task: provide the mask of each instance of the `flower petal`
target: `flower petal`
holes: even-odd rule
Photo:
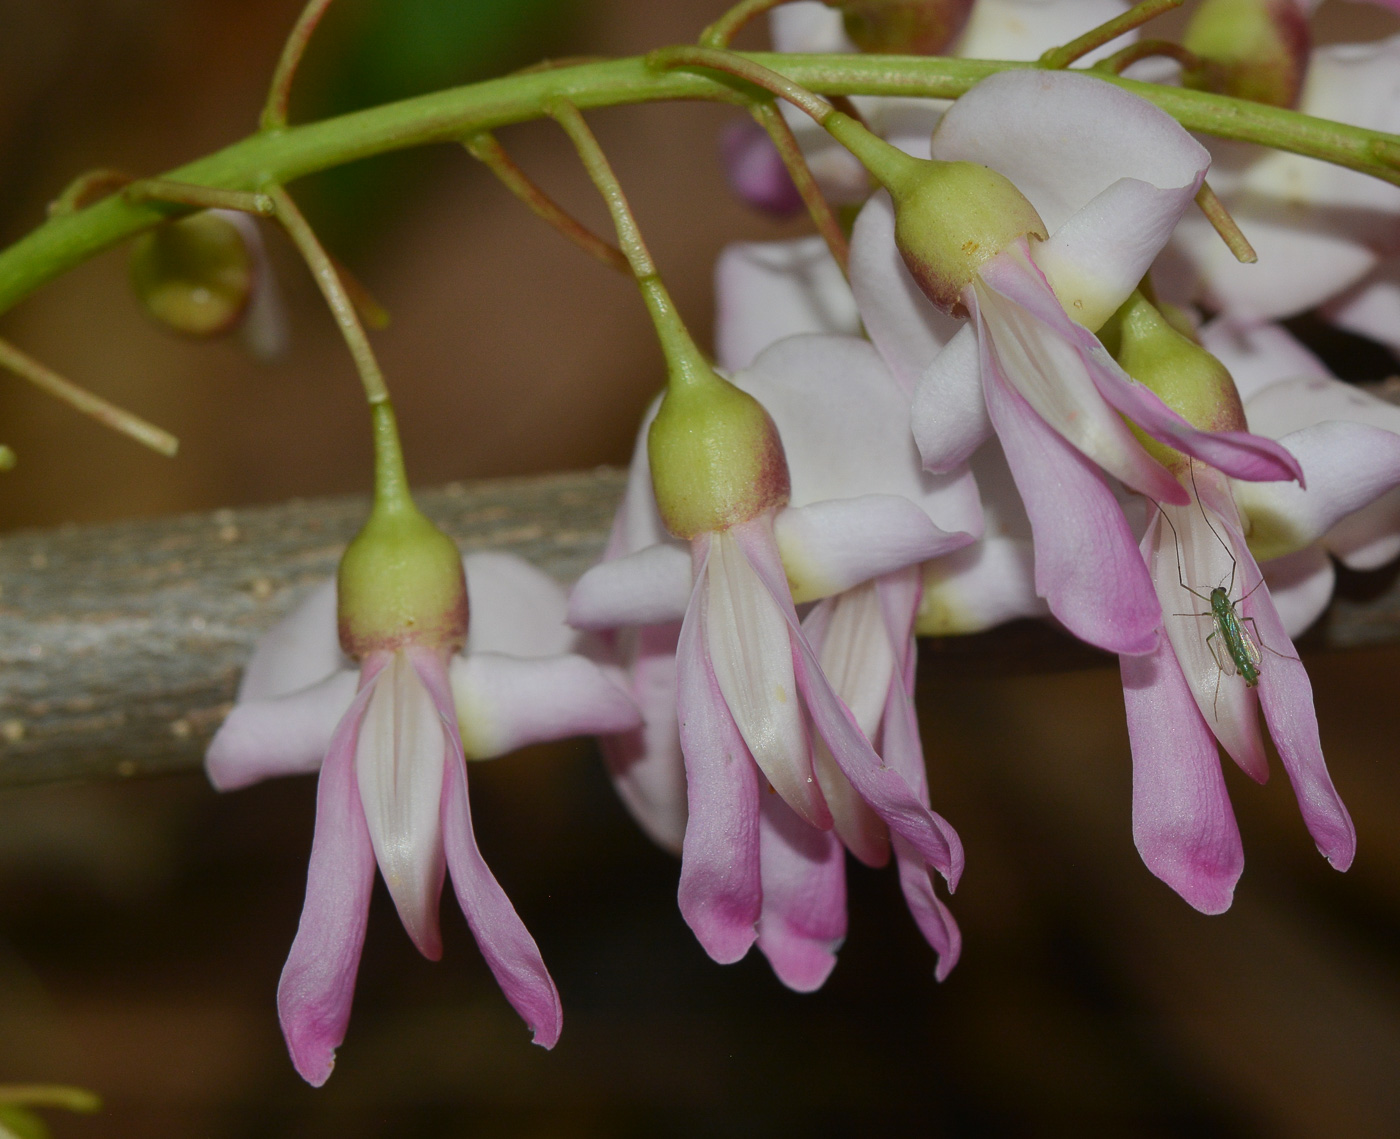
[[[907,269],[895,243],[893,205],[888,192],[881,190],[866,203],[855,221],[850,246],[850,286],[867,333],[907,397],[913,390],[924,370],[955,335],[963,323],[936,310]],[[973,388],[980,408],[980,391],[974,381]]]
[[[931,471],[947,472],[965,462],[993,433],[985,404],[982,386],[979,332],[971,322],[954,335],[943,350],[929,363],[917,380],[912,409],[912,431],[925,466]]]
[[[925,565],[923,598],[919,612],[917,630],[921,635],[940,636],[978,632],[1018,618],[1045,616],[1049,611],[1045,601],[1035,592],[1035,554],[1032,542],[1024,539],[986,538]]]
[[[855,50],[855,46],[845,34],[842,14],[817,0],[801,0],[793,3],[784,3],[769,13],[769,29],[774,51],[786,53],[850,52]]]
[[[988,406],[1029,518],[1034,536],[1036,592],[1047,600],[1052,613],[1078,637],[1105,650],[1133,654],[1153,650],[1162,614],[1148,574],[1119,505],[1089,460],[1051,429],[1004,379],[991,352],[983,352]]]
[[[988,305],[989,297],[979,290],[978,299],[1010,379],[1037,411],[1085,453],[1134,488],[1172,502],[1173,496],[1153,494],[1143,477],[1156,487],[1158,473],[1143,467],[1137,454],[1117,434],[1118,423],[1095,422],[1097,409],[1086,406],[1094,401],[1084,377],[1107,405],[1136,422],[1148,434],[1237,478],[1255,480],[1302,479],[1297,461],[1276,441],[1241,431],[1209,432],[1197,429],[1148,388],[1127,375],[1093,334],[1071,319],[1018,249],[1013,248],[988,262],[981,276],[987,287],[1013,304]],[[1034,365],[1058,357],[1060,362],[1053,372]],[[1115,471],[1100,455],[1113,456],[1116,463],[1127,464]],[[1012,306],[1017,306],[1041,327],[1025,322]],[[1033,343],[1040,349],[1027,351],[1022,364],[1018,350]]]
[[[788,217],[803,209],[803,201],[776,147],[766,131],[747,115],[728,124],[721,133],[720,148],[726,175],[732,192],[743,202],[761,211],[777,217]]]
[[[1127,425],[1103,397],[1095,383],[1085,344],[1098,341],[1067,318],[1045,279],[1029,257],[1024,243],[1017,243],[985,263],[969,294],[974,304],[984,390],[990,413],[991,375],[993,371],[1035,411],[1036,415],[1079,451],[1129,487],[1157,501],[1182,502],[1187,495],[1173,477],[1144,450]]]
[[[1258,559],[1276,558],[1303,548],[1322,538],[1336,523],[1400,484],[1400,436],[1384,429],[1340,421],[1322,422],[1285,436],[1283,441],[1302,464],[1308,479],[1307,489],[1284,483],[1259,484],[1241,483],[1234,486],[1235,500],[1249,523],[1250,546]]]
[[[360,722],[375,687],[372,674],[340,722],[323,763],[317,790],[316,825],[308,869],[306,898],[298,930],[279,981],[277,999],[281,1026],[297,1073],[314,1086],[322,1086],[332,1071],[336,1047],[343,1041],[348,1023],[374,879],[375,858],[359,797],[353,764]]]
[[[688,810],[678,900],[682,915],[707,953],[718,963],[727,964],[741,959],[755,939],[762,901],[759,835],[759,775],[714,675],[705,644],[708,598],[708,567],[702,557],[694,594],[681,629],[677,650],[677,706],[680,738],[685,760]]]
[[[576,628],[596,630],[635,624],[657,624],[680,620],[685,612],[691,586],[691,559],[683,547],[670,543],[646,546],[635,553],[599,564],[583,574],[570,593],[568,605],[568,622]]]
[[[953,866],[953,852],[936,819],[901,774],[885,765],[859,728],[852,715],[832,689],[798,623],[776,547],[764,529],[748,523],[731,531],[789,624],[797,684],[817,732],[822,736],[841,770],[861,797],[894,832],[904,835],[928,861],[947,875]]]
[[[1392,256],[1352,289],[1327,304],[1323,313],[1331,323],[1346,330],[1379,342],[1394,352],[1400,352],[1400,261]]]
[[[1241,602],[1242,615],[1253,619],[1263,656],[1258,687],[1260,703],[1280,759],[1290,779],[1306,825],[1317,846],[1333,868],[1344,872],[1354,859],[1356,844],[1355,827],[1333,784],[1322,753],[1310,681],[1265,586]],[[1245,547],[1240,556],[1249,580],[1259,580],[1260,572]],[[1230,535],[1242,547],[1238,535]]]
[[[795,602],[807,601],[835,594],[878,576],[960,549],[974,540],[972,533],[948,533],[941,530],[912,501],[893,495],[866,495],[857,497],[833,499],[803,507],[780,510],[775,519],[774,530]]]
[[[984,163],[1009,178],[1034,205],[1051,234],[1121,178],[1137,179],[1166,192],[1166,196],[1114,202],[1124,215],[1104,215],[1101,222],[1125,233],[1135,225],[1156,226],[1169,216],[1180,217],[1190,203],[1211,156],[1175,120],[1146,101],[1095,77],[1070,72],[1029,69],[1003,72],[983,80],[954,103],[933,135],[932,156],[936,159]],[[1124,258],[1135,262],[1143,251],[1129,247]]]
[[[860,319],[851,289],[820,236],[781,242],[734,243],[725,247],[716,263],[716,347],[719,366],[731,372],[749,367],[764,348],[784,338],[805,333],[859,333]]]
[[[235,705],[209,745],[205,760],[206,771],[213,786],[220,791],[234,790],[271,777],[315,771],[320,766],[336,728],[357,693],[359,675],[351,669],[343,669],[301,691],[274,698],[244,700]]]
[[[545,658],[523,659],[496,653],[476,653],[453,658],[450,665],[450,679],[461,734],[468,758],[480,760],[497,757],[529,744],[578,736],[626,731],[641,725],[640,712],[625,692],[595,663],[579,655],[569,654]]]
[[[435,667],[435,656],[427,650],[409,650],[413,663],[436,708],[448,756],[444,767],[441,794],[441,822],[444,854],[457,900],[486,962],[504,995],[533,1034],[533,1042],[548,1049],[555,1045],[562,1029],[562,1007],[537,945],[481,855],[474,836],[463,751],[445,670]]]
[[[443,735],[432,695],[404,651],[394,651],[379,674],[359,730],[355,763],[361,803],[381,873],[409,937],[426,957],[436,961],[441,955],[438,909],[445,868],[441,827],[441,801],[445,757]],[[434,656],[435,668],[445,673],[444,664]]]
[[[627,670],[629,691],[642,713],[642,725],[630,731],[601,736],[600,745],[614,786],[630,813],[655,843],[679,856],[686,825],[686,780],[677,722],[677,646],[680,624],[640,627],[623,635],[633,638],[625,653],[632,660]]]
[[[1152,654],[1120,657],[1126,715],[1133,761],[1133,840],[1148,869],[1199,911],[1214,915],[1229,909],[1244,862],[1242,844],[1223,779],[1218,751],[1169,643],[1164,641]]]
[[[1297,636],[1310,627],[1326,608],[1331,598],[1335,584],[1335,572],[1331,559],[1320,546],[1312,546],[1293,554],[1268,562],[1263,568],[1268,590],[1286,630],[1290,636]]]
[[[734,535],[741,527],[711,537],[706,568],[706,647],[717,684],[750,753],[779,796],[810,824],[824,830],[833,824],[812,769],[811,746],[798,701],[790,634],[778,602],[769,594]],[[767,516],[745,526],[771,527]]]
[[[1231,374],[1241,399],[1248,405],[1272,385],[1287,381],[1308,378],[1332,379],[1323,362],[1280,325],[1221,316],[1203,326],[1198,333],[1200,344],[1221,362]],[[1249,415],[1250,429],[1277,438],[1303,423],[1295,423],[1276,431],[1253,415]]]
[[[974,530],[981,519],[975,484],[963,469],[939,476],[924,472],[910,433],[909,400],[869,343],[849,337],[805,336],[784,341],[767,349],[750,369],[734,377],[734,383],[757,398],[773,418],[781,436],[790,474],[792,508],[872,494],[899,495],[916,504],[943,531]]]
[[[820,988],[836,964],[836,953],[845,938],[847,926],[844,851],[835,834],[813,828],[791,811],[776,795],[762,795],[759,824],[762,888],[762,909],[757,928],[757,944],[781,982],[796,992],[811,992]]]
[[[963,58],[1002,60],[1036,60],[1044,51],[1064,43],[1120,14],[1130,6],[1125,0],[976,0],[964,31],[957,43],[955,54]],[[1111,53],[1136,36],[1121,37],[1085,56],[1082,62],[1091,63]]]
[[[1226,542],[1226,533],[1217,513],[1207,518],[1205,506],[1195,504],[1185,507],[1168,506],[1152,522],[1142,544],[1163,609],[1167,636],[1204,722],[1241,769],[1261,784],[1268,779],[1268,768],[1259,727],[1257,692],[1232,670],[1222,671],[1220,660],[1228,661],[1228,649],[1213,620],[1210,590],[1225,587],[1231,599],[1237,601],[1258,583],[1258,575],[1246,577],[1244,560]],[[1197,467],[1196,484],[1204,497],[1214,492],[1224,506],[1229,492],[1215,486],[1224,479],[1216,473]]]
[[[547,657],[573,650],[579,638],[566,622],[566,590],[553,578],[518,556],[496,551],[468,553],[463,559],[471,606],[469,629],[465,653],[506,653],[520,657]]]
[[[325,679],[337,671],[355,668],[340,649],[337,621],[336,585],[333,578],[314,588],[302,602],[268,632],[261,637],[244,671],[238,692],[239,702],[277,697],[302,690]]]

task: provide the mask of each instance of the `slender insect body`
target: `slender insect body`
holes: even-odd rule
[[[1261,655],[1259,649],[1245,628],[1245,622],[1252,623],[1252,618],[1240,618],[1226,588],[1218,586],[1211,591],[1209,598],[1215,629],[1206,639],[1223,673],[1239,675],[1247,687],[1255,687],[1259,681]],[[1217,637],[1222,641],[1230,668],[1220,658],[1213,643]]]

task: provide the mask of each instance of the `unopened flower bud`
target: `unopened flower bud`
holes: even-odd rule
[[[1099,332],[1099,337],[1125,371],[1155,393],[1197,429],[1214,432],[1248,430],[1243,406],[1231,375],[1222,363],[1188,336],[1183,335],[1139,292],[1134,292]],[[1151,455],[1179,477],[1187,468],[1186,456],[1151,437],[1130,422],[1136,436]]]
[[[214,336],[232,329],[246,309],[255,284],[256,266],[239,228],[217,213],[206,211],[160,224],[137,239],[130,260],[130,280],[140,302],[155,320],[180,333],[195,336]]]
[[[705,532],[720,531],[787,502],[791,485],[785,455],[775,423],[757,400],[711,372],[709,376],[670,386],[648,433],[648,453],[655,495],[662,520],[673,535],[687,540]]]
[[[826,0],[827,5],[841,10],[847,35],[863,52],[926,55],[940,54],[964,28],[973,5],[973,0]]]
[[[1203,67],[1182,77],[1186,86],[1285,108],[1295,106],[1303,84],[1311,46],[1307,16],[1295,0],[1206,0],[1194,11],[1182,44],[1202,61]]]

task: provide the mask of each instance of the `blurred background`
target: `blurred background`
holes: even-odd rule
[[[646,844],[614,799],[590,744],[539,748],[471,773],[481,847],[540,944],[565,999],[566,1033],[552,1054],[536,1049],[492,982],[454,905],[445,905],[445,960],[423,962],[377,892],[349,1037],[327,1088],[307,1089],[287,1063],[272,1004],[278,974],[297,923],[311,833],[314,780],[287,780],[219,798],[197,777],[0,792],[0,1081],[54,1080],[93,1086],[108,1102],[100,1117],[51,1117],[56,1137],[843,1135],[1393,1136],[1400,1133],[1400,720],[1400,653],[1310,654],[1330,765],[1362,835],[1356,867],[1339,877],[1313,851],[1283,777],[1260,789],[1227,770],[1249,858],[1234,908],[1221,918],[1197,915],[1141,867],[1129,836],[1129,755],[1115,668],[1040,676],[926,666],[920,685],[935,805],[961,830],[970,864],[954,906],[965,935],[964,961],[941,987],[889,873],[851,866],[851,935],[827,988],[807,997],[784,991],[757,954],[728,969],[710,963],[675,910],[676,862]],[[625,463],[638,417],[660,382],[660,358],[634,290],[534,220],[459,148],[442,148],[370,161],[292,187],[324,237],[394,316],[376,341],[397,400],[413,478],[420,483]],[[0,375],[0,420],[21,464],[0,483],[0,529],[56,525],[366,490],[370,462],[359,383],[311,281],[277,234],[267,235],[291,327],[290,351],[270,365],[253,361],[235,338],[208,344],[174,339],[143,317],[128,288],[120,249],[51,284],[0,320],[0,333],[61,372],[179,434],[181,456],[164,461]],[[70,178],[96,165],[154,174],[248,133],[298,0],[0,0],[0,242],[23,236]],[[312,118],[503,72],[546,56],[627,54],[694,37],[725,5],[715,0],[338,0],[313,46],[295,92],[293,118]],[[713,259],[724,241],[797,236],[807,226],[758,218],[729,197],[717,159],[717,136],[734,110],[675,104],[591,115],[697,339],[710,338]],[[558,130],[536,123],[500,133],[511,154],[567,206],[602,231],[607,219]],[[1297,324],[1352,378],[1378,378],[1396,369],[1375,347],[1327,335],[1307,318]],[[1323,38],[1375,37],[1400,28],[1391,14],[1333,2],[1323,11]],[[1361,594],[1389,581],[1394,570],[1346,581]]]

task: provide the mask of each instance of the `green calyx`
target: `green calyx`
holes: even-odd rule
[[[461,557],[453,541],[420,512],[409,493],[392,407],[385,401],[372,407],[376,460],[375,496],[369,519],[342,555],[338,573],[338,616],[340,640],[346,654],[357,660],[373,650],[390,650],[410,644],[455,650],[465,643],[468,624],[468,599]]]
[[[870,53],[932,56],[940,54],[963,29],[971,12],[973,0],[825,0],[828,6],[841,11],[846,32],[861,51]]]
[[[968,315],[962,295],[982,264],[1022,237],[1045,239],[1049,233],[1034,207],[1008,178],[987,167],[969,162],[951,162],[915,159],[885,142],[842,113],[832,113],[822,125],[864,164],[871,175],[889,191],[895,204],[895,240],[906,265],[928,298],[943,311],[959,317]]]
[[[1247,430],[1244,411],[1232,377],[1222,363],[1192,339],[1181,332],[1139,291],[1134,292],[1097,334],[1123,369],[1134,379],[1144,384],[1195,427],[1209,431]],[[1151,437],[1130,422],[1135,435],[1151,455],[1178,476],[1188,468],[1186,456]]]
[[[702,533],[722,530],[788,502],[790,486],[787,465],[779,435],[771,417],[757,400],[711,371],[706,378],[693,377],[682,383],[671,383],[648,433],[648,454],[656,499],[663,522],[673,535],[688,540]]]
[[[1183,46],[1202,61],[1202,67],[1183,76],[1185,86],[1283,108],[1295,106],[1303,84],[1311,43],[1308,19],[1293,0],[1205,0],[1194,13],[1185,33]]]
[[[194,336],[212,336],[228,331],[243,314],[254,286],[255,267],[238,227],[215,213],[204,211],[160,225],[138,237],[133,246],[129,267],[131,285],[147,313],[158,322],[179,333]]]

